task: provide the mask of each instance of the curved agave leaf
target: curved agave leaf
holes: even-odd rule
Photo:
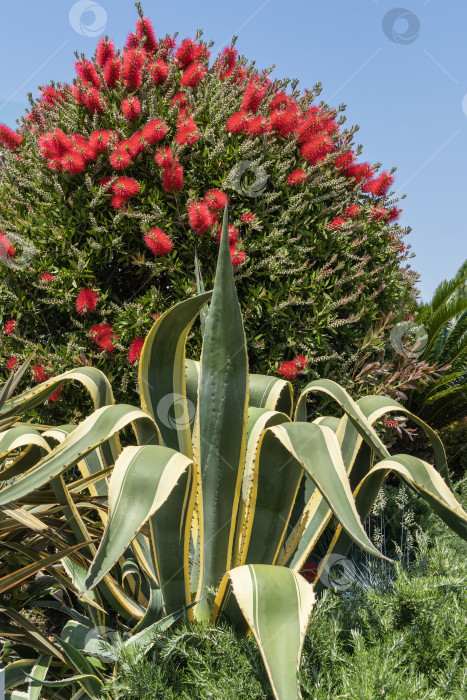
[[[185,378],[185,349],[187,336],[195,319],[211,296],[211,291],[202,295],[180,302],[165,312],[154,324],[145,341],[140,358],[138,378],[141,403],[142,409],[156,420],[160,428],[163,441],[166,446],[179,451],[191,459],[192,455],[192,446],[189,407],[186,399]]]
[[[253,407],[264,408],[284,413],[291,418],[293,407],[293,392],[292,385],[288,382],[278,378],[259,374],[250,374],[249,379],[249,405]]]
[[[86,587],[92,589],[115,564],[126,550],[140,529],[148,520],[170,497],[180,479],[187,471],[191,462],[187,457],[165,446],[126,447],[117,460],[109,484],[109,518],[98,550],[91,565],[86,581]],[[164,594],[164,585],[168,582],[158,577]],[[177,513],[178,523],[178,534],[180,538],[180,513]],[[184,574],[182,565],[181,577],[184,586]],[[183,599],[186,591],[183,587]],[[170,584],[175,585],[174,579]]]
[[[258,408],[250,408],[247,429],[247,449],[237,528],[236,567],[246,563],[274,564],[287,527],[303,473],[303,468],[287,451],[267,429],[290,421],[285,414]]]
[[[39,700],[41,692],[41,682],[45,680],[50,664],[52,660],[52,656],[43,654],[37,660],[31,672],[28,687],[28,700]]]
[[[201,495],[198,509],[200,540],[200,576],[197,595],[198,600],[210,588],[217,586],[225,571],[231,568],[237,511],[242,481],[246,444],[246,429],[248,405],[248,363],[243,322],[235,286],[232,264],[229,251],[226,208],[224,215],[216,278],[207,320],[202,351],[198,408],[199,424],[195,446],[196,462],[200,467],[201,481],[200,485]],[[199,619],[209,619],[211,601],[206,596],[195,609],[195,616]]]
[[[97,410],[80,424],[65,440],[35,466],[12,483],[4,487],[0,492],[0,505],[5,505],[26,495],[44,485],[60,474],[76,464],[85,456],[101,444],[111,438],[128,424],[132,424],[132,428],[141,430],[140,434],[149,443],[158,443],[160,439],[156,424],[149,416],[140,410],[124,404],[105,406]]]
[[[269,429],[281,442],[295,459],[300,463],[314,482],[331,509],[345,530],[360,548],[369,553],[380,558],[386,559],[374,546],[368,538],[357,513],[354,500],[347,477],[337,437],[330,428],[314,423],[310,424],[301,422],[280,425]]]
[[[111,386],[105,374],[96,368],[88,367],[83,368],[71,370],[48,380],[6,401],[4,405],[0,410],[0,417],[6,417],[19,412],[24,413],[42,403],[67,381],[73,380],[82,383],[87,389],[91,395],[95,409],[115,403]]]
[[[238,621],[239,615],[234,605],[234,599],[257,641],[271,684],[274,696],[278,700],[296,700],[301,697],[297,679],[297,675],[304,638],[315,599],[313,588],[303,577],[287,568],[263,565],[245,565],[228,571],[223,578],[214,606],[213,619],[221,609],[233,622]]]
[[[372,468],[360,483],[354,493],[356,507],[361,519],[365,520],[372,508],[382,484],[393,471],[419,495],[430,504],[435,513],[447,523],[449,527],[459,534],[462,538],[467,540],[467,514],[452,493],[436,469],[422,460],[408,455],[397,455],[381,461]],[[322,585],[319,580],[330,554],[337,554],[346,555],[352,543],[348,536],[339,525],[325,558],[322,562],[315,580],[321,591]]]
[[[37,430],[20,426],[14,427],[4,432],[0,433],[0,460],[5,457],[11,452],[27,446],[34,445],[40,446],[45,452],[49,452],[50,449],[47,443]]]
[[[96,667],[92,665],[85,655],[64,640],[56,637],[55,639],[56,643],[65,653],[75,667],[79,674],[76,679],[80,686],[89,694],[91,698],[102,696],[103,680],[103,676]],[[55,686],[62,681],[55,682],[51,681],[42,681],[42,685],[49,686],[51,682]]]

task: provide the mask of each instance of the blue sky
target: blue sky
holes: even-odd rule
[[[205,39],[215,40],[213,51],[221,49],[234,33],[238,35],[237,48],[261,69],[276,64],[275,76],[298,78],[302,89],[322,82],[322,98],[334,107],[345,102],[348,123],[361,125],[355,141],[364,145],[363,159],[382,163],[385,169],[397,166],[395,190],[404,195],[402,224],[413,228],[408,239],[416,256],[411,264],[421,274],[420,287],[422,299],[428,300],[440,280],[452,277],[467,255],[467,235],[464,211],[467,149],[467,4],[458,0],[400,0],[401,4],[388,0],[241,0],[231,2],[210,0],[166,2],[143,0],[144,11],[152,19],[158,36],[178,31],[181,37],[192,36],[202,27]],[[99,36],[106,34],[122,45],[137,16],[132,0],[44,0],[40,2],[19,0],[3,4],[0,34],[0,121],[12,126],[27,104],[27,92],[37,93],[37,86],[51,81],[72,81],[74,50],[91,56]]]

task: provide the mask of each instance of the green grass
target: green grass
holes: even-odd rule
[[[315,607],[307,633],[300,671],[302,693],[305,700],[334,700],[338,698],[357,700],[373,700],[378,697],[399,700],[439,699],[464,700],[467,696],[467,544],[447,529],[442,522],[422,509],[415,517],[424,527],[417,533],[411,562],[391,569],[384,563],[373,562],[370,568],[360,567],[356,583],[340,596],[328,590]],[[268,700],[272,697],[258,649],[253,639],[241,639],[228,626],[201,628],[186,625],[173,632],[159,635],[151,652],[139,662],[122,654],[118,676],[108,685],[112,697],[122,699],[211,700]]]

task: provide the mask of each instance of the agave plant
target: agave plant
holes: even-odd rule
[[[433,431],[394,400],[379,396],[365,397],[356,402],[337,384],[329,380],[311,382],[299,397],[292,420],[293,399],[291,386],[283,380],[248,373],[247,349],[228,246],[227,211],[225,215],[214,290],[179,303],[159,317],[145,341],[139,365],[140,408],[113,403],[110,385],[102,374],[90,368],[67,372],[5,403],[0,417],[30,408],[69,379],[81,380],[90,388],[97,409],[78,426],[53,429],[33,438],[41,453],[35,461],[20,455],[15,462],[14,475],[0,491],[0,506],[8,509],[5,547],[19,548],[14,533],[31,531],[21,550],[34,559],[31,564],[0,579],[0,592],[44,567],[81,601],[87,616],[67,607],[74,620],[53,644],[24,631],[21,642],[41,652],[39,661],[18,660],[10,672],[14,682],[23,680],[25,667],[37,698],[42,685],[79,687],[72,698],[93,697],[101,692],[105,670],[95,663],[95,626],[109,624],[105,610],[110,606],[118,612],[120,628],[129,641],[143,631],[147,639],[162,616],[169,625],[184,607],[196,623],[215,622],[221,615],[256,637],[276,699],[287,700],[301,697],[296,674],[311,609],[332,554],[345,554],[353,543],[374,556],[383,557],[367,537],[363,525],[385,478],[393,472],[427,501],[445,522],[467,539],[467,516],[447,485],[447,467],[442,443]],[[428,434],[434,449],[436,467],[408,455],[390,456],[372,424],[389,411],[404,411]],[[299,573],[334,515],[339,524],[312,586]],[[204,342],[200,362],[186,361],[185,346],[190,327],[209,301],[209,309],[204,318]],[[342,418],[322,416],[308,422],[309,397],[324,394],[342,409]],[[31,625],[8,605],[0,610],[11,622],[0,627],[3,637]],[[137,444],[121,447],[118,433],[131,424]],[[13,443],[12,428],[0,439],[0,459],[4,459]],[[57,552],[44,554],[41,542],[51,531]]]

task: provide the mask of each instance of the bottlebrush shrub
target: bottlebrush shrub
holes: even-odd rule
[[[17,131],[0,126],[0,143],[6,154],[0,190],[0,323],[1,372],[36,349],[36,362],[48,373],[58,373],[79,363],[96,365],[111,375],[123,394],[136,368],[140,346],[154,319],[176,301],[195,293],[194,253],[197,248],[204,278],[211,285],[218,247],[219,215],[228,199],[232,215],[231,254],[249,343],[251,371],[275,372],[292,379],[328,374],[344,382],[338,368],[374,321],[395,306],[403,312],[413,295],[414,273],[402,263],[409,255],[401,240],[407,232],[395,222],[400,212],[389,193],[394,175],[357,160],[361,149],[353,144],[355,128],[345,129],[342,110],[315,103],[321,87],[300,94],[296,81],[270,79],[270,69],[260,73],[230,46],[210,63],[209,47],[198,37],[176,44],[174,37],[156,39],[149,20],[141,18],[122,51],[117,51],[109,38],[101,39],[92,60],[77,56],[73,85],[46,85],[25,114]],[[239,185],[231,171],[246,160],[254,164]],[[22,239],[34,244],[36,254],[22,265]],[[254,191],[257,168],[267,176],[264,188]],[[3,324],[15,320],[14,329],[6,335]]]

